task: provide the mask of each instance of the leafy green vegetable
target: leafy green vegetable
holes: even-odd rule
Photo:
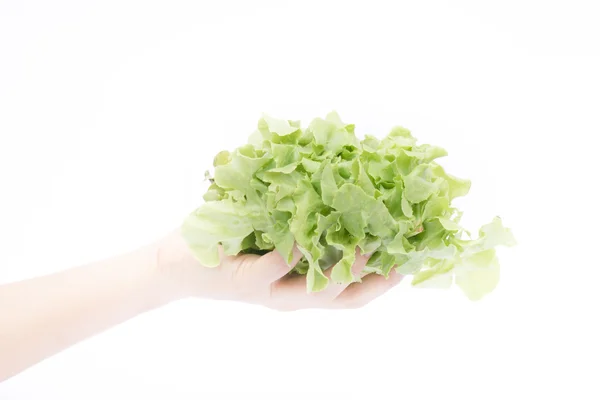
[[[304,256],[290,273],[307,274],[307,291],[321,291],[330,281],[345,283],[361,280],[350,272],[358,246],[362,254],[373,253],[364,272],[388,276],[393,267],[401,274],[414,275],[412,285],[419,287],[450,287],[454,281],[471,300],[479,299],[494,289],[500,278],[495,246],[515,244],[512,235],[497,217],[480,229],[478,238],[469,239],[459,224],[461,213],[451,205],[452,199],[468,194],[470,181],[448,175],[435,159],[448,155],[443,148],[419,144],[407,129],[397,126],[382,140],[368,135],[360,142],[354,134],[354,125],[344,123],[334,111],[324,118],[315,118],[305,130],[296,122],[263,116],[247,144],[232,151],[221,151],[214,159],[214,175],[207,174],[211,184],[204,196],[205,203],[187,217],[183,225],[183,234],[196,258],[208,268],[219,265],[219,245],[228,256],[248,252],[260,254],[276,249],[291,263],[294,244]],[[322,272],[333,267],[330,279]]]

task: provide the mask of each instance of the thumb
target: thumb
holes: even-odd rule
[[[259,282],[270,284],[280,279],[290,272],[291,269],[299,262],[302,257],[302,253],[294,245],[292,260],[290,264],[288,264],[282,255],[276,249],[254,260],[253,264],[247,266],[250,270],[246,272],[246,276],[252,276],[253,279]]]

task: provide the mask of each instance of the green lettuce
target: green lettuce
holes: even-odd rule
[[[446,288],[455,283],[472,300],[480,299],[495,288],[499,279],[499,268],[495,250],[498,245],[514,245],[514,238],[498,217],[480,229],[478,237],[473,239],[459,224],[462,213],[451,205],[452,200],[469,192],[470,181],[449,175],[435,160],[448,154],[443,148],[418,143],[409,130],[396,126],[383,140],[368,135],[361,141],[355,136],[354,125],[342,122],[338,114],[333,111],[324,118],[316,118],[304,129],[299,122],[263,116],[247,144],[232,151],[222,151],[213,158],[214,174],[206,173],[211,184],[204,196],[204,203],[187,217],[182,226],[183,235],[196,258],[206,268],[219,265],[219,246],[227,256],[248,253],[262,254],[276,250],[290,263],[295,244],[304,256],[290,274],[306,274],[308,292],[324,290],[332,279],[336,283],[359,282],[360,278],[351,274],[357,246],[362,254],[372,254],[364,272],[388,276],[392,268],[401,274],[413,275],[412,286]],[[329,279],[323,272],[332,267]]]

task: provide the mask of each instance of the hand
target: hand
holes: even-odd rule
[[[363,283],[352,283],[348,285],[331,284],[322,292],[307,294],[305,276],[287,276],[291,268],[276,251],[262,256],[248,255],[221,258],[222,264],[212,269],[199,265],[178,231],[163,240],[135,251],[66,270],[54,274],[0,286],[0,355],[0,381],[8,378],[36,363],[82,340],[142,313],[184,297],[193,296],[240,301],[258,304],[277,310],[288,311],[309,308],[354,308],[362,306],[381,295],[401,280],[402,276],[394,273],[387,279],[377,275],[364,276]],[[352,274],[360,277],[368,258],[358,255]],[[291,265],[296,265],[302,256],[297,249]]]
[[[163,279],[169,282],[171,289],[181,297],[196,296],[215,299],[240,301],[257,304],[281,311],[290,311],[309,308],[318,308],[337,309],[361,307],[383,294],[401,281],[402,275],[392,272],[388,279],[375,274],[369,274],[362,279],[362,283],[339,284],[331,283],[325,290],[309,294],[306,290],[306,281],[304,276],[286,276],[291,269],[301,258],[301,252],[295,248],[293,262],[288,266],[277,250],[261,256],[250,254],[235,256],[225,256],[221,254],[221,264],[213,268],[208,268],[201,265],[195,259],[178,230],[159,243],[157,253],[157,268]],[[362,271],[369,258],[357,253],[356,261],[352,268],[354,276],[363,276]],[[324,273],[329,277],[331,269]]]

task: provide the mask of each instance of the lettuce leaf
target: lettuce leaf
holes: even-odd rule
[[[264,115],[247,143],[234,150],[218,152],[213,161],[214,173],[206,173],[211,184],[204,196],[204,203],[187,217],[182,226],[183,235],[194,255],[203,266],[212,267],[219,265],[219,246],[228,255],[278,251],[291,263],[294,244],[302,252],[303,258],[289,273],[307,275],[307,291],[321,291],[331,283],[323,271],[333,267],[330,279],[337,283],[360,281],[351,271],[358,248],[362,254],[373,253],[364,271],[387,276],[393,268],[402,274],[413,275],[412,286],[426,288],[448,288],[454,283],[472,300],[479,300],[495,288],[499,280],[499,266],[495,250],[499,245],[510,246],[515,244],[514,238],[498,217],[482,227],[477,238],[471,240],[460,224],[461,212],[452,206],[452,199],[468,194],[471,182],[448,174],[435,160],[448,154],[444,149],[429,145],[419,145],[408,129],[395,126],[383,140],[368,135],[361,141],[355,136],[354,125],[343,122],[337,113],[333,112],[322,118],[316,118],[304,129],[298,121],[283,120]]]

